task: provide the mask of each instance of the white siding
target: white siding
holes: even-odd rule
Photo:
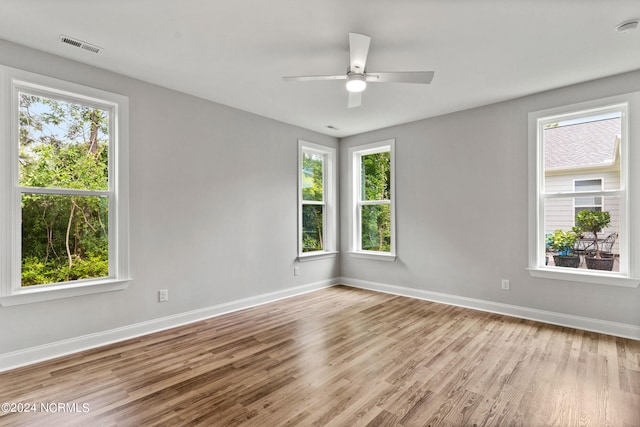
[[[574,190],[574,180],[599,179],[603,179],[603,185],[605,190],[612,189],[618,189],[620,185],[620,175],[618,171],[609,171],[605,172],[590,172],[560,175],[550,175],[545,178],[546,192],[569,192]],[[574,214],[574,197],[568,198],[552,199],[546,200],[545,213],[545,233],[552,233],[555,229],[569,230],[575,225]],[[609,211],[611,218],[611,225],[602,231],[602,238],[610,234],[610,233],[619,232],[619,221],[620,211],[617,197],[605,197],[603,201],[603,211]],[[612,250],[617,253],[617,243]]]

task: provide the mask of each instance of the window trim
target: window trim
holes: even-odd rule
[[[0,305],[5,306],[17,305],[125,289],[129,283],[129,168],[128,164],[129,118],[128,98],[125,96],[46,76],[0,65],[0,125],[3,129],[0,135],[0,150],[2,159],[2,170],[0,174],[0,210],[3,218],[0,223],[1,241],[10,243],[0,246]],[[16,95],[20,90],[45,96],[107,108],[110,112],[110,126],[113,139],[109,148],[109,188],[104,191],[79,191],[84,195],[109,195],[109,276],[100,278],[34,286],[24,288],[20,286],[21,220],[20,197],[24,192],[36,191],[40,193],[79,193],[75,190],[28,189],[18,185],[18,169],[16,159],[18,152],[17,136],[18,128]]]
[[[298,186],[297,190],[298,196],[298,230],[297,232],[298,250],[297,261],[306,261],[334,257],[337,253],[337,220],[336,197],[337,170],[336,149],[331,147],[314,143],[299,139],[298,142]],[[304,153],[311,153],[323,156],[323,200],[321,203],[315,202],[304,201],[302,195],[303,157]],[[312,205],[317,204],[324,206],[323,213],[323,249],[317,251],[303,252],[302,237],[303,233],[302,226],[303,217],[302,212],[304,204]]]
[[[387,261],[395,261],[397,256],[396,245],[395,178],[395,138],[382,141],[350,147],[348,151],[350,160],[348,173],[349,185],[351,192],[349,214],[349,253],[350,257]],[[361,178],[360,174],[361,156],[378,153],[390,151],[390,187],[391,193],[390,200],[380,204],[390,204],[390,223],[391,235],[389,252],[362,250],[361,231],[361,222],[360,207],[364,205],[379,204],[361,200]]]
[[[630,220],[633,212],[640,212],[640,173],[630,170],[629,165],[640,161],[640,147],[632,147],[630,136],[640,141],[635,135],[640,135],[640,128],[636,123],[640,117],[640,92],[632,93],[547,109],[529,113],[528,117],[529,149],[529,229],[528,234],[529,264],[527,269],[532,277],[614,286],[637,287],[640,283],[640,247],[637,243],[640,239],[640,227],[634,226]],[[542,131],[544,124],[570,115],[574,118],[587,117],[616,109],[622,112],[622,131],[620,170],[620,190],[603,190],[599,192],[570,192],[542,194],[544,184]],[[587,196],[596,193],[600,195],[619,195],[621,199],[620,234],[619,246],[626,255],[626,262],[621,265],[621,272],[601,272],[594,270],[565,269],[543,266],[545,243],[541,229],[544,205],[542,201],[543,197],[574,197]]]

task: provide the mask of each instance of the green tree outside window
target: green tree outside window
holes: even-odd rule
[[[385,201],[391,199],[391,169],[390,152],[386,151],[361,156],[361,197],[363,202],[372,201]],[[362,250],[385,252],[391,252],[391,213],[390,204],[364,204],[361,208],[361,234]]]
[[[320,251],[324,249],[323,237],[324,233],[324,156],[307,152],[303,152],[302,159],[302,197],[303,201],[302,212],[302,252]]]
[[[22,189],[22,240],[21,285],[26,286],[63,282],[82,279],[105,277],[109,275],[108,208],[108,198],[99,195],[49,194],[41,189],[93,190],[104,191],[109,189],[108,162],[109,112],[86,105],[48,98],[20,92],[19,100],[19,184]]]

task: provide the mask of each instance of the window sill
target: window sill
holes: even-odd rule
[[[546,268],[529,268],[527,269],[532,277],[548,279],[569,281],[620,287],[637,288],[640,283],[640,279],[636,279],[614,273],[597,272],[593,270],[588,272],[580,271],[568,271],[548,267]]]
[[[318,251],[314,252],[308,252],[303,254],[299,254],[297,258],[297,262],[304,262],[318,260],[331,258],[335,258],[338,253],[337,251]]]
[[[97,281],[87,281],[71,284],[44,286],[40,286],[22,289],[15,291],[11,294],[0,297],[0,305],[5,306],[12,306],[73,297],[78,296],[108,292],[126,289],[130,279],[105,279]]]
[[[385,261],[390,262],[395,262],[396,258],[396,255],[391,253],[367,251],[360,252],[348,252],[351,257],[357,258],[377,260]]]

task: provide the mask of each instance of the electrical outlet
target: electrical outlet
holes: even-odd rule
[[[299,267],[294,267],[294,276],[299,276],[300,272],[300,271]]]
[[[166,289],[162,290],[159,290],[158,293],[158,298],[159,302],[164,302],[168,301],[168,290]]]
[[[510,290],[510,284],[508,279],[502,279],[501,284],[501,289],[504,290]]]

